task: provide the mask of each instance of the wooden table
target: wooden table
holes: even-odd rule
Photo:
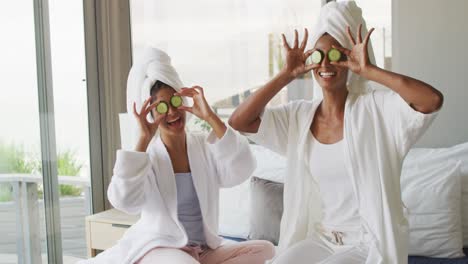
[[[92,215],[86,217],[86,229],[87,249],[88,257],[92,257],[96,256],[97,250],[105,250],[115,245],[118,240],[122,237],[126,230],[138,220],[140,216],[129,215],[115,209],[111,209],[106,211]]]

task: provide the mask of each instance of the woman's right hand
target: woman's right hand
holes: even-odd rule
[[[308,32],[305,28],[305,34],[300,46],[299,47],[298,40],[298,32],[299,31],[295,30],[295,37],[293,46],[291,47],[288,43],[284,34],[282,34],[283,40],[283,44],[286,51],[286,62],[283,70],[292,77],[295,78],[312,70],[321,66],[317,64],[311,64],[307,65],[306,62],[308,57],[313,53],[314,49],[309,50],[305,52],[304,51],[306,47],[308,38]]]
[[[136,147],[136,151],[145,152],[147,147],[151,140],[155,135],[159,125],[164,117],[164,115],[158,114],[153,118],[154,122],[148,121],[147,116],[156,106],[157,102],[150,104],[151,100],[151,96],[148,99],[144,101],[139,113],[138,111],[137,113],[136,104],[134,101],[133,108],[133,113],[138,123],[140,130],[140,136]]]

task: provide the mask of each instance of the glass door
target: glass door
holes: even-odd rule
[[[88,111],[85,66],[83,11],[83,1],[51,1],[7,1],[0,3],[0,26],[2,34],[0,45],[0,69],[2,80],[0,103],[0,228],[0,263],[74,263],[78,260],[86,257],[85,216],[90,214],[91,203],[89,158]]]

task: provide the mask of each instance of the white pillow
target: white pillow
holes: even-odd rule
[[[468,142],[461,144],[448,148],[416,148],[411,150],[407,156],[406,160],[411,160],[419,162],[424,162],[430,164],[443,162],[449,160],[456,161],[460,161],[460,169],[462,185],[462,211],[463,233],[464,246],[468,248]]]
[[[463,251],[461,215],[461,185],[459,168],[459,164],[450,160],[441,162],[431,163],[421,162],[410,158],[405,160],[402,172],[401,181],[403,201],[408,209],[409,232],[410,237],[409,250],[409,255],[446,258],[464,257]]]

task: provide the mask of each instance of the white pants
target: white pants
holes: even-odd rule
[[[275,253],[274,245],[267,241],[253,240],[249,241],[236,243],[227,243],[215,249],[209,249],[208,247],[192,246],[188,246],[180,249],[174,248],[156,248],[150,251],[138,261],[134,264],[167,264],[223,264],[263,264],[268,260],[272,259]]]
[[[368,253],[368,247],[362,244],[358,245],[344,245],[338,246],[330,243],[324,239],[310,238],[296,244],[273,259],[272,264],[288,264],[292,263],[297,264],[362,264],[366,261]]]

